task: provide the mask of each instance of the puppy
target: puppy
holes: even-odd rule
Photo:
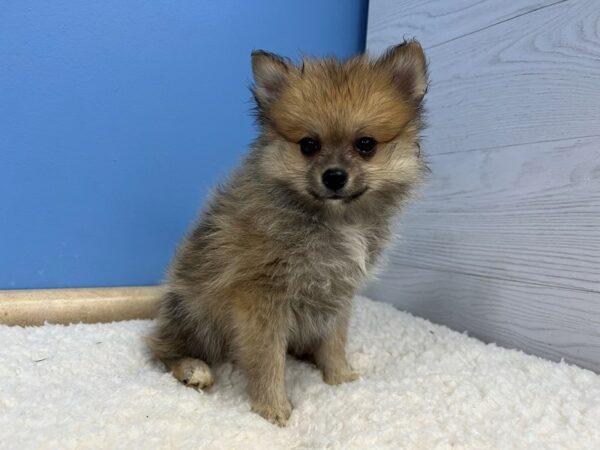
[[[325,382],[333,385],[354,380],[359,376],[348,364],[345,351],[352,298],[373,269],[389,237],[393,220],[426,168],[418,151],[423,99],[427,85],[426,60],[420,44],[412,40],[391,48],[377,60],[363,54],[344,61],[332,59],[305,59],[300,65],[265,51],[252,52],[253,88],[260,134],[243,163],[223,186],[218,187],[197,225],[181,245],[170,270],[166,292],[162,298],[157,327],[147,341],[152,352],[184,384],[198,388],[210,387],[214,381],[209,365],[232,359],[244,371],[252,410],[273,423],[284,427],[293,409],[285,391],[284,380],[286,353],[309,356],[320,370]]]

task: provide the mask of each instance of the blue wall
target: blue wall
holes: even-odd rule
[[[250,51],[258,47],[298,58],[301,51],[314,55],[333,54],[344,57],[363,50],[366,21],[366,0],[155,1],[127,0],[76,1],[72,0],[2,2],[0,14],[0,288],[28,288],[157,284],[161,280],[177,243],[191,225],[211,186],[235,164],[256,134],[250,115]]]

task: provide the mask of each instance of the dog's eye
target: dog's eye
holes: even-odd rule
[[[361,137],[355,142],[355,146],[359,153],[364,156],[369,156],[373,154],[377,143],[376,140],[370,137]]]
[[[299,143],[301,151],[304,155],[309,156],[315,153],[320,150],[321,146],[320,142],[316,139],[310,138],[311,137],[306,137],[301,139]]]

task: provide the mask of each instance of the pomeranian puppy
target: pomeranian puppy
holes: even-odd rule
[[[311,358],[320,371],[325,382],[333,385],[357,379],[358,374],[349,367],[345,353],[352,298],[371,273],[390,235],[393,219],[425,171],[419,148],[423,96],[427,86],[426,60],[420,44],[410,40],[390,49],[376,60],[363,54],[344,61],[333,59],[306,59],[299,65],[266,51],[252,52],[253,90],[260,133],[245,160],[224,185],[217,188],[196,227],[181,245],[172,265],[160,309],[157,327],[147,341],[151,350],[183,384],[203,389],[212,385],[213,377],[209,365],[231,359],[244,371],[252,410],[277,425],[284,426],[293,410],[284,386],[286,352]]]

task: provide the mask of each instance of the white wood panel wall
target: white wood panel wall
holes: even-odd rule
[[[433,171],[419,201],[408,210],[399,229],[403,237],[390,254],[390,260],[380,279],[368,288],[368,295],[481,338],[557,360],[561,358],[600,372],[600,1],[596,0],[405,0],[370,0],[367,48],[374,55],[405,38],[417,37],[423,44],[429,57],[431,82],[427,103],[429,123],[423,147]]]

